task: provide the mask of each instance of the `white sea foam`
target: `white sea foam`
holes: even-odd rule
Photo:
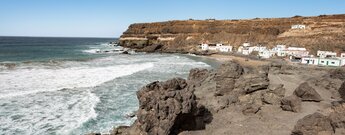
[[[132,74],[139,71],[144,70],[148,68],[153,67],[153,63],[145,63],[143,64],[121,65],[114,66],[100,67],[76,67],[57,69],[49,69],[45,68],[33,69],[20,69],[13,71],[4,71],[0,72],[0,85],[2,90],[0,92],[0,98],[6,98],[25,95],[39,92],[50,91],[54,91],[59,90],[65,88],[92,87],[111,80],[115,78]]]
[[[90,49],[86,50],[83,50],[84,53],[94,53],[92,54],[99,52],[101,50],[99,49]]]
[[[87,90],[69,90],[67,91],[57,91],[50,93],[43,93],[35,95],[30,96],[30,98],[22,98],[10,99],[7,104],[11,104],[12,105],[5,108],[0,108],[0,119],[2,119],[0,126],[4,129],[9,129],[7,130],[1,131],[5,134],[22,134],[26,135],[55,134],[60,134],[62,135],[69,134],[70,131],[81,126],[85,122],[98,116],[94,109],[97,104],[101,100],[94,94]],[[6,117],[2,117],[1,113],[2,114],[6,114]]]

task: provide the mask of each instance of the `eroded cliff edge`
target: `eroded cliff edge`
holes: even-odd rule
[[[196,49],[196,45],[202,42],[228,43],[236,47],[245,42],[247,42],[269,46],[274,46],[278,44],[282,44],[294,46],[301,46],[305,47],[314,53],[318,50],[331,50],[340,52],[345,50],[345,14],[339,15],[322,15],[315,17],[303,17],[297,16],[290,18],[268,18],[262,19],[258,18],[249,20],[195,20],[173,21],[150,23],[139,23],[130,25],[128,29],[123,34],[120,39],[120,44],[126,47],[138,49],[144,49],[143,51],[157,50],[163,52],[194,52]],[[302,24],[308,27],[305,29],[292,30],[291,25]],[[151,47],[145,50],[148,46]]]

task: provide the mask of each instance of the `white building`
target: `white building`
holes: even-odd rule
[[[232,52],[232,46],[220,46],[219,49],[220,52]]]
[[[309,52],[305,49],[307,48],[293,47],[288,47],[285,51],[286,55],[288,56],[301,57],[305,57],[309,55]]]
[[[303,25],[299,24],[297,25],[293,25],[292,24],[291,29],[306,29],[306,25]]]
[[[262,46],[250,46],[250,43],[243,43],[243,45],[238,48],[238,53],[240,53],[244,55],[249,55],[253,52],[255,51],[260,52],[267,51],[267,48]]]
[[[203,51],[209,50],[208,49],[208,44],[201,44],[200,46]]]
[[[301,61],[302,64],[314,65],[318,65],[319,63],[319,58],[307,57],[303,57]]]
[[[277,56],[281,57],[285,57],[286,55],[286,50],[285,52],[286,48],[286,45],[276,45],[276,47],[272,48],[272,51],[275,51],[277,55]]]
[[[304,64],[312,65],[325,66],[344,66],[345,64],[345,58],[335,57],[331,58],[327,57],[325,58],[315,57],[317,58],[309,57],[303,57],[301,63]]]
[[[267,59],[272,57],[276,55],[276,51],[268,50],[263,51],[259,52],[259,55],[262,59],[263,58]]]
[[[244,42],[242,46],[245,47],[249,47],[250,45],[250,43],[246,42],[245,44]]]
[[[337,57],[337,53],[336,52],[326,51],[317,51],[317,56],[321,58],[327,58],[325,57],[329,58],[332,58]]]
[[[212,51],[227,52],[231,52],[233,47],[229,45],[217,44],[201,44],[200,46],[203,51],[209,50]]]

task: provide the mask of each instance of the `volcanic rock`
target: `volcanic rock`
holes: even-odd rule
[[[246,94],[247,93],[251,93],[260,90],[264,90],[268,88],[269,82],[268,76],[265,74],[251,73],[253,74],[247,74],[243,75],[239,81],[237,81],[237,86],[243,87]]]
[[[268,104],[279,105],[281,102],[282,97],[281,97],[274,93],[268,92],[263,94],[263,100],[262,98],[263,102],[264,102]]]
[[[302,83],[294,92],[294,96],[295,95],[301,98],[303,102],[304,101],[313,101],[318,102],[322,101],[322,100],[321,96],[317,93],[315,89],[310,86],[309,85],[307,82]]]
[[[290,95],[292,96],[284,97],[281,101],[281,108],[286,111],[299,112],[301,111],[301,100],[297,97],[294,95]]]
[[[332,110],[329,116],[329,117],[331,121],[331,123],[334,129],[341,128],[345,129],[345,105],[344,103],[340,103],[335,105],[332,107]]]
[[[137,92],[137,94],[139,101],[139,108],[136,122],[133,124],[140,130],[140,134],[159,135],[166,135],[177,134],[181,131],[188,130],[196,130],[205,128],[205,125],[210,119],[208,111],[202,106],[197,104],[195,96],[193,92],[194,90],[194,86],[189,86],[185,80],[180,78],[176,78],[163,82],[154,82],[147,85]]]
[[[153,45],[147,46],[141,49],[137,50],[137,51],[142,52],[154,52],[161,48],[163,46],[159,44],[157,44]]]
[[[340,95],[344,102],[345,100],[345,81],[344,81],[338,91]]]
[[[234,89],[236,80],[237,79],[243,74],[243,69],[238,63],[232,62],[228,62],[223,64],[222,64],[217,71],[215,79],[216,83],[216,91],[217,91],[216,95],[220,96],[230,92]]]
[[[332,70],[330,73],[330,77],[334,79],[340,79],[345,81],[345,69],[343,68],[339,68]]]
[[[323,115],[319,113],[315,113],[306,116],[298,121],[294,128],[293,132],[292,130],[292,135],[317,135],[324,134],[331,135],[333,132],[333,128],[332,128],[330,119],[326,116]]]
[[[188,79],[189,81],[200,82],[207,78],[209,74],[209,71],[207,69],[203,69],[195,68],[196,69],[191,69],[189,74]]]

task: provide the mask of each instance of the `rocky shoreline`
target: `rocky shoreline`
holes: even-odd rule
[[[191,69],[188,79],[176,78],[162,82],[153,82],[143,87],[136,93],[139,100],[139,108],[136,115],[138,119],[130,126],[124,126],[118,127],[111,131],[111,135],[186,135],[213,134],[217,135],[222,134],[237,134],[256,135],[279,134],[307,135],[322,134],[333,134],[340,135],[345,133],[345,106],[344,102],[345,98],[345,69],[341,68],[337,69],[297,66],[273,63],[256,67],[245,66],[233,61],[225,62],[217,70],[195,69]]]

